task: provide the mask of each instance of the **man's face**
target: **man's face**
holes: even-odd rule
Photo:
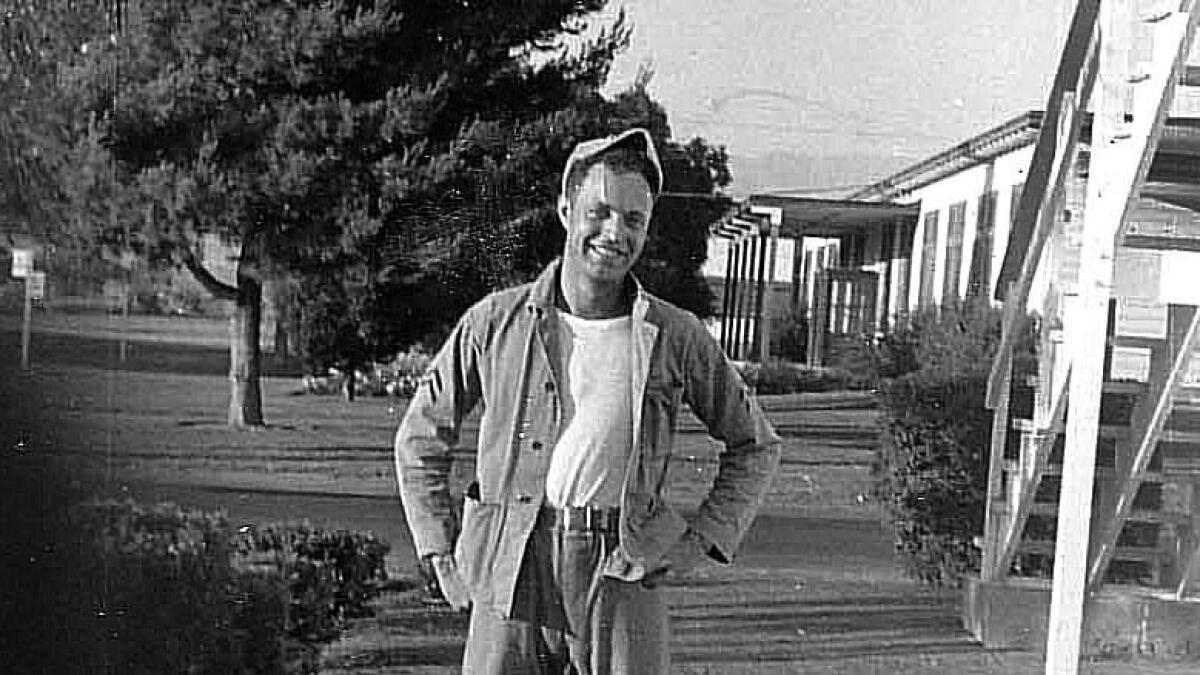
[[[636,171],[613,169],[604,163],[589,168],[573,198],[560,208],[560,217],[567,232],[564,254],[564,267],[598,282],[621,281],[642,253],[653,206],[651,189],[645,177]]]

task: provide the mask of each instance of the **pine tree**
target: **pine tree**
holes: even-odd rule
[[[236,425],[262,424],[258,347],[263,281],[288,270],[310,271],[354,265],[386,275],[411,264],[421,276],[453,270],[444,245],[474,234],[455,232],[454,213],[470,211],[493,148],[481,146],[491,130],[505,135],[516,121],[563,108],[580,90],[596,90],[628,33],[622,22],[570,50],[562,49],[562,37],[585,29],[589,14],[604,5],[602,0],[423,1],[113,0],[111,22],[90,36],[84,60],[64,78],[69,97],[91,124],[74,149],[68,196],[95,241],[131,249],[150,262],[184,265],[214,296],[234,302],[229,423]],[[239,247],[235,279],[218,279],[200,258],[204,236],[216,236]],[[559,49],[541,68],[530,65],[528,52]],[[108,165],[116,165],[115,180],[104,173]]]
[[[666,113],[646,92],[647,75],[629,91],[609,101],[599,94],[614,56],[628,44],[630,30],[622,16],[588,30],[604,0],[90,0],[107,20],[97,21],[58,70],[59,104],[72,110],[74,142],[60,167],[59,183],[71,214],[69,234],[118,250],[130,250],[152,265],[182,265],[215,296],[232,302],[230,424],[262,424],[258,345],[264,281],[282,276],[322,279],[356,328],[355,359],[382,357],[412,343],[434,343],[466,306],[491,290],[527,279],[561,251],[562,229],[554,213],[561,170],[575,142],[637,125],[649,128],[664,157],[668,190],[714,196],[729,181],[725,152],[698,139],[684,146],[672,140]],[[641,273],[649,286],[703,316],[711,311],[711,295],[699,277],[708,226],[726,208],[723,199],[663,199],[658,207]],[[218,237],[238,250],[234,277],[219,279],[201,255],[206,237]],[[90,1],[43,0],[60,8]]]

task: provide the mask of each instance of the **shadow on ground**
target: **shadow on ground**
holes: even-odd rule
[[[729,579],[723,584],[705,584],[702,592],[691,584],[680,587],[673,599],[673,658],[676,663],[723,664],[820,662],[873,656],[944,655],[981,652],[981,648],[959,624],[953,596],[934,594],[906,583],[862,584],[861,591],[849,590],[843,581],[835,590],[827,580],[795,580],[791,583],[777,577],[757,579]]]
[[[57,365],[86,367],[139,372],[171,373],[193,375],[227,375],[229,368],[229,349],[194,345],[160,342],[128,341],[126,345],[126,359],[121,361],[120,341],[106,338],[56,333],[39,333],[31,340],[30,361],[34,364],[51,362]],[[277,358],[270,354],[264,354],[262,360],[262,375],[270,377],[301,377],[302,371],[299,360]],[[11,330],[0,330],[0,350],[7,354],[20,354],[20,332]]]
[[[810,592],[801,584],[788,590],[775,579],[749,580],[720,574],[667,588],[673,627],[672,659],[679,668],[703,664],[721,671],[753,672],[757,667],[816,669],[821,672],[836,661],[877,657],[912,657],[933,658],[971,655],[986,659],[987,655],[958,624],[952,596],[937,596],[906,585],[878,586],[863,594],[830,593],[832,588]],[[456,672],[461,662],[467,622],[465,615],[423,605],[415,593],[390,593],[379,599],[376,616],[357,621],[345,640],[335,645],[324,657],[322,673],[362,673],[395,672],[388,668],[412,668],[424,672]]]
[[[456,671],[461,664],[468,620],[467,615],[453,611],[446,607],[432,607],[422,602],[422,591],[414,590],[384,593],[375,603],[376,616],[356,620],[344,639],[330,646],[322,658],[322,673],[373,673],[392,668],[446,667],[448,673]]]

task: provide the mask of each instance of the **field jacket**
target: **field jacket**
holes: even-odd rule
[[[395,460],[401,497],[418,556],[453,553],[474,601],[509,616],[523,553],[544,498],[547,469],[563,422],[556,300],[559,264],[556,260],[533,282],[489,295],[466,312],[430,366],[401,423],[395,439]],[[653,570],[690,527],[711,546],[710,555],[721,562],[729,562],[754,517],[779,461],[780,443],[754,397],[697,317],[643,291],[637,280],[632,312],[632,374],[634,446],[628,457],[622,491],[619,545],[605,564],[605,575],[634,582]],[[666,499],[675,423],[684,402],[703,421],[712,437],[724,443],[714,484],[689,523]],[[449,490],[451,451],[458,442],[464,418],[479,403],[483,403],[475,473],[479,493],[465,496],[459,531]]]

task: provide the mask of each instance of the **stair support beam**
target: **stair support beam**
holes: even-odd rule
[[[1153,56],[1145,78],[1131,78],[1130,56],[1134,51],[1134,3],[1129,0],[1106,0],[1101,4],[1097,30],[1103,35],[1095,101],[1090,174],[1087,189],[1076,311],[1067,311],[1065,347],[1072,356],[1069,412],[1067,416],[1063,479],[1060,495],[1053,582],[1046,648],[1045,672],[1049,675],[1073,675],[1078,672],[1089,575],[1089,545],[1095,475],[1095,461],[1108,315],[1116,241],[1132,201],[1137,198],[1153,157],[1171,101],[1180,66],[1191,45],[1196,15],[1195,1],[1187,0],[1180,5],[1187,8],[1155,22],[1153,39]]]
[[[1144,480],[1147,468],[1152,458],[1171,410],[1172,401],[1179,388],[1200,338],[1200,310],[1193,309],[1191,320],[1170,369],[1155,382],[1145,399],[1147,405],[1138,407],[1150,413],[1134,414],[1136,427],[1130,437],[1134,439],[1132,460],[1117,495],[1113,513],[1106,518],[1108,524],[1089,571],[1089,585],[1093,590],[1099,587],[1115,552],[1119,536],[1130,515],[1137,492]]]
[[[981,562],[981,579],[987,583],[1005,577],[1008,568],[999,566],[999,559],[1005,537],[1004,518],[1007,512],[1004,508],[1004,454],[1009,431],[1012,373],[1011,354],[1005,359],[1009,364],[1003,374],[1000,386],[1000,397],[994,409],[990,437],[989,468],[984,530],[983,558]]]
[[[1003,534],[1001,541],[1000,553],[995,562],[998,576],[1006,574],[1019,547],[1022,535],[1035,501],[1037,491],[1049,460],[1050,455],[1067,407],[1066,387],[1071,378],[1069,373],[1062,381],[1054,397],[1050,416],[1046,421],[1046,427],[1040,430],[1035,446],[1032,471],[1028,477],[1021,476],[1021,493],[1017,502],[1015,512]]]

